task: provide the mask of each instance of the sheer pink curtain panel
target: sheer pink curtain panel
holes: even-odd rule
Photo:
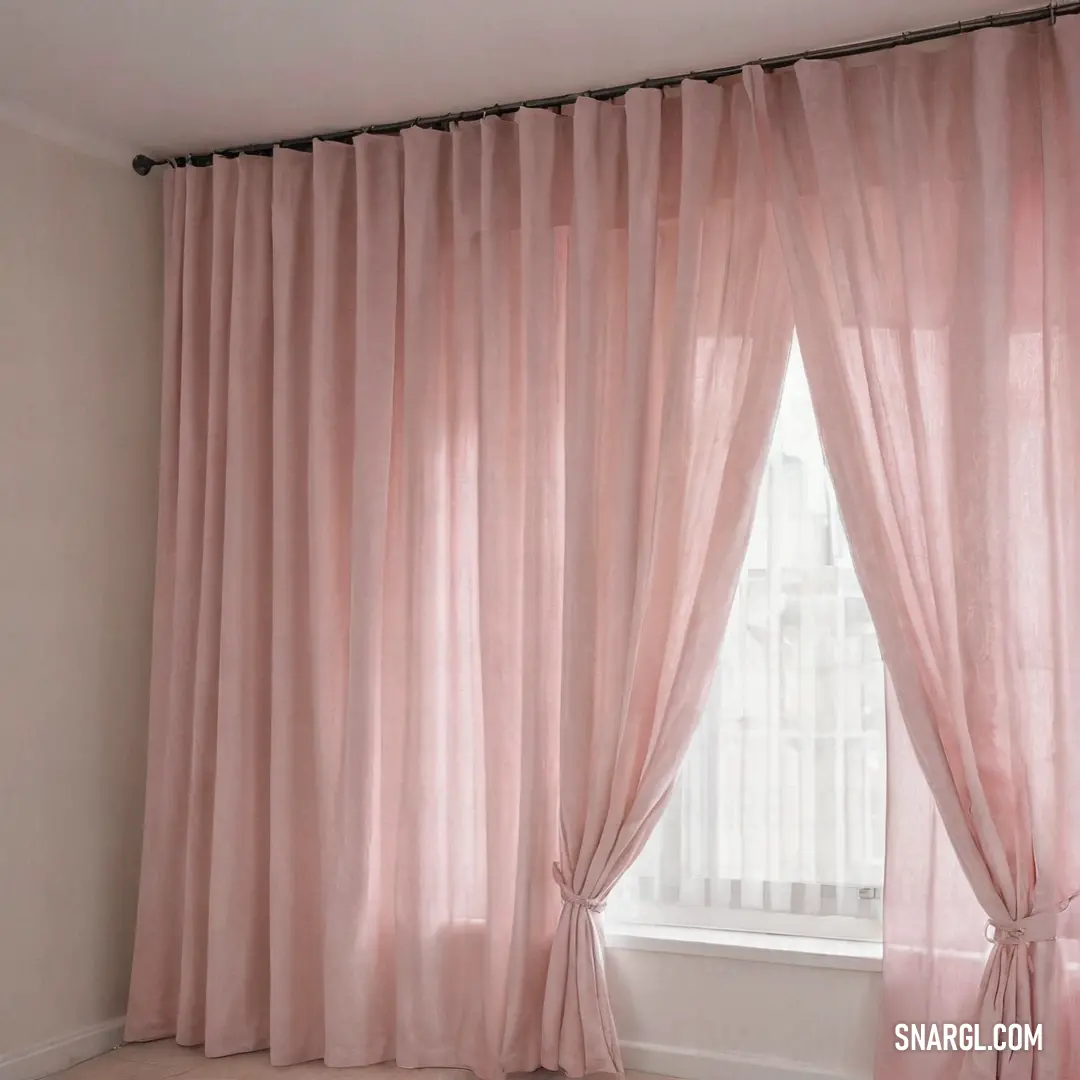
[[[792,322],[745,89],[738,84],[632,91],[623,102],[580,101],[571,115],[524,109],[514,117],[384,136],[174,170],[166,178],[166,316],[160,509],[145,840],[127,1038],[172,1037],[220,1056],[269,1046],[272,1062],[468,1067],[487,1080],[549,1064],[575,1075],[620,1067],[592,912],[646,836],[670,788],[719,644],[783,370]]]
[[[769,208],[749,98],[739,80],[716,85],[684,82],[680,99],[635,90],[620,114],[585,100],[576,107],[567,337],[566,498],[558,882],[564,902],[548,972],[543,1021],[543,1065],[575,1076],[623,1069],[607,994],[596,916],[619,877],[639,853],[667,802],[710,687],[744,554],[791,341],[790,296]]]
[[[827,455],[857,567],[895,687],[890,737],[885,932],[885,1014],[877,1080],[995,1077],[1005,1080],[1070,1080],[1079,1074],[1080,753],[1080,288],[1080,19],[1062,18],[1056,23],[977,32],[926,49],[910,47],[857,60],[801,63],[787,73],[749,73],[793,295],[797,328]],[[997,1023],[1042,1024],[1043,1050],[897,1053],[892,1026],[904,1022],[978,1022],[985,1042]]]

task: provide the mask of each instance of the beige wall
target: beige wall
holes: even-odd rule
[[[155,531],[160,377],[160,183],[0,125],[0,1065],[28,1049],[119,1017],[125,1010],[140,850]]]

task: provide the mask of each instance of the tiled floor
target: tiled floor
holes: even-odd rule
[[[186,1080],[326,1080],[473,1080],[473,1074],[465,1070],[433,1068],[406,1070],[389,1063],[359,1068],[329,1068],[318,1062],[280,1068],[272,1066],[266,1051],[215,1059],[207,1058],[199,1048],[179,1047],[172,1039],[157,1042],[129,1044],[55,1075],[55,1080],[172,1080],[181,1076]],[[626,1080],[658,1080],[649,1074],[628,1072]],[[525,1076],[544,1078],[554,1075],[539,1072]]]

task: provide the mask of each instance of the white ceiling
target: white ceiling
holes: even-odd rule
[[[0,117],[105,156],[128,159],[135,152],[176,154],[409,118],[713,67],[910,30],[1033,4],[1027,0],[858,0],[0,0]]]

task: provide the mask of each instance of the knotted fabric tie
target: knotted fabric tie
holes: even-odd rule
[[[564,903],[573,906],[583,908],[596,913],[602,912],[606,906],[604,901],[586,898],[573,892],[568,883],[565,875],[558,863],[553,863],[552,870],[554,879],[559,888]]]
[[[1077,893],[1067,899],[1054,910],[1035,913],[1015,921],[996,924],[991,920],[987,921],[986,932],[993,931],[992,937],[987,932],[988,940],[997,945],[1013,946],[1052,941],[1057,938],[1060,916],[1069,908],[1071,901],[1080,895]]]

